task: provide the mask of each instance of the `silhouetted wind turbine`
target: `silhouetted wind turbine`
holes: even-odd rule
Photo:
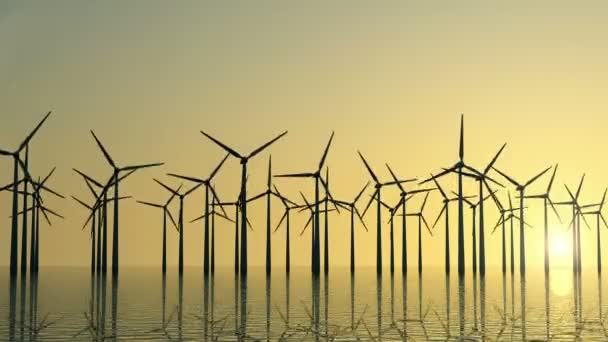
[[[443,203],[442,208],[435,221],[432,226],[433,230],[440,219],[445,212],[445,273],[448,274],[450,273],[450,249],[449,226],[449,203],[454,201],[458,201],[459,197],[457,193],[455,198],[449,198],[443,189],[440,185],[436,178],[431,174],[431,178],[435,184],[441,195],[443,199],[442,201]]]
[[[168,200],[163,204],[158,204],[150,202],[142,201],[137,200],[137,202],[144,205],[161,209],[163,213],[163,231],[162,254],[162,273],[165,274],[166,272],[166,240],[167,216],[169,218],[176,229],[179,233],[178,227],[168,207],[176,195],[175,193],[172,193]],[[182,185],[175,190],[178,192],[181,190]]]
[[[480,260],[479,267],[480,275],[485,276],[485,230],[484,209],[484,185],[488,190],[498,208],[500,209],[498,202],[494,195],[494,193],[487,182],[489,180],[503,188],[504,186],[488,176],[488,173],[491,169],[506,146],[505,142],[482,172],[480,172],[475,169],[465,165],[464,167],[473,172],[477,175],[476,180],[478,181],[479,191],[479,198],[482,199],[479,203],[479,238],[480,236],[479,255]],[[473,250],[475,251],[475,246]]]
[[[550,166],[523,184],[519,183],[509,176],[497,169],[493,167],[491,168],[493,169],[514,185],[519,193],[520,199],[520,252],[520,272],[523,276],[525,273],[525,240],[524,225],[525,219],[523,215],[524,201],[524,192],[527,187],[533,183],[548,171],[552,168]]]
[[[510,206],[509,208],[504,208],[500,202],[496,198],[496,203],[499,209],[500,216],[491,233],[492,235],[500,225],[502,228],[501,235],[502,239],[501,241],[502,245],[502,274],[506,273],[506,254],[507,256],[506,247],[506,229],[505,224],[507,220],[505,214],[511,214],[520,208],[512,208],[510,192],[508,192],[508,195]],[[511,250],[513,250],[513,225],[511,220]],[[512,255],[511,262],[511,270],[513,274],[514,268],[514,260]]]
[[[266,273],[267,275],[271,273],[271,267],[272,263],[271,258],[271,236],[270,238],[271,230],[271,195],[273,195],[272,188],[272,159],[269,155],[268,169],[267,180],[267,187],[265,191],[260,194],[255,196],[252,198],[247,200],[247,202],[251,202],[264,197],[266,198],[266,263]]]
[[[315,181],[314,222],[312,232],[313,238],[312,242],[313,246],[312,264],[311,266],[313,274],[318,275],[320,272],[320,248],[319,225],[319,185],[321,177],[320,173],[325,163],[326,158],[334,136],[334,132],[332,132],[316,171],[312,172],[276,175],[275,177],[292,178],[313,178]]]
[[[364,192],[371,182],[368,181],[365,185],[355,197],[353,201],[351,202],[342,201],[338,200],[334,200],[333,202],[347,210],[351,212],[350,219],[350,271],[353,275],[355,271],[355,243],[354,232],[355,220],[354,218],[356,214],[363,226],[366,231],[369,231],[363,220],[362,216],[356,206],[357,202]]]
[[[389,221],[388,221],[390,229],[389,235],[390,237],[390,264],[389,262],[390,268],[390,273],[393,274],[394,272],[394,223],[393,219],[396,212],[400,205],[398,202],[394,208],[382,201],[381,200],[380,204],[388,210],[389,214]],[[377,201],[378,199],[372,196],[372,199]]]
[[[407,215],[406,206],[407,200],[417,193],[429,192],[436,189],[421,189],[406,191],[402,185],[398,180],[398,178],[388,164],[385,164],[394,181],[399,188],[400,192],[400,203],[402,211],[400,215],[402,218],[402,274],[407,273],[407,238],[406,219]]]
[[[110,200],[107,195],[108,190],[113,185],[115,180],[113,176],[111,176],[105,186],[88,175],[77,169],[73,168],[73,171],[80,175],[84,179],[86,184],[96,201],[92,208],[94,208],[83,226],[83,230],[89,222],[97,213],[98,217],[97,261],[97,271],[105,274],[107,270],[107,204]],[[118,183],[134,173],[137,169],[133,169],[118,178]],[[94,185],[101,189],[100,193],[98,193],[91,187]],[[122,197],[118,197],[119,201]]]
[[[462,196],[463,198],[463,189],[462,178],[463,174],[462,169],[467,166],[464,162],[464,124],[463,115],[461,114],[460,134],[459,155],[459,159],[454,166],[434,176],[436,179],[454,171],[458,174],[458,251],[458,273],[461,277],[465,272],[464,243],[464,213]],[[426,179],[418,184],[423,184],[428,182],[432,179]]]
[[[561,219],[553,203],[550,198],[550,193],[555,177],[558,165],[556,164],[552,175],[545,193],[536,195],[526,195],[525,198],[531,198],[542,199],[544,203],[544,255],[544,265],[545,273],[549,273],[550,268],[549,265],[549,237],[548,212],[547,207],[550,205],[559,221],[561,222]]]
[[[213,137],[202,131],[201,133],[235,157],[240,160],[242,166],[241,181],[241,197],[244,199],[240,201],[242,206],[241,211],[241,226],[242,224],[241,233],[241,259],[240,270],[243,275],[247,275],[247,264],[248,266],[247,257],[247,197],[246,188],[247,166],[249,160],[288,133],[285,131],[273,139],[256,149],[246,156],[240,154],[234,150]]]
[[[19,155],[27,146],[35,134],[47,119],[51,113],[50,110],[31,132],[21,143],[14,152],[5,151],[0,149],[0,155],[12,156],[14,161],[13,174],[13,181],[12,214],[11,237],[10,264],[10,274],[13,278],[17,273],[18,236],[18,194],[19,172],[19,166],[23,169],[27,177],[28,175],[28,170],[26,165],[20,160]],[[23,229],[28,228],[24,226]]]
[[[603,216],[602,211],[605,201],[608,188],[604,192],[601,202],[599,203],[599,207],[597,210],[581,213],[584,215],[595,215],[596,217],[597,249],[597,267],[598,273],[601,273],[601,250],[600,227],[600,219],[604,225],[608,228],[608,224]]]
[[[374,182],[375,190],[362,215],[364,216],[374,199],[375,198],[377,202],[377,222],[376,265],[377,274],[382,274],[382,248],[381,231],[382,227],[381,214],[381,188],[384,186],[404,183],[409,182],[416,181],[417,179],[400,180],[396,180],[384,183],[380,182],[378,178],[371,168],[366,160],[361,153],[362,152],[357,151],[360,157],[371,177]]]
[[[203,271],[205,275],[209,273],[209,205],[210,207],[209,198],[209,190],[214,191],[213,187],[210,186],[211,182],[222,166],[230,154],[227,154],[220,162],[211,173],[208,178],[204,179],[186,176],[170,173],[167,175],[194,182],[205,186],[204,221],[203,262]],[[223,207],[220,207],[223,211]],[[224,215],[227,213],[223,212]]]
[[[301,208],[300,212],[305,210],[309,210],[311,212],[311,216],[302,230],[299,235],[302,236],[308,227],[312,222],[312,231],[316,230],[314,226],[316,220],[315,219],[317,214],[313,208],[318,207],[318,204],[324,201],[326,199],[322,199],[318,202],[310,204],[304,195],[300,191],[300,194],[306,204],[296,207]],[[311,262],[315,263],[314,262],[314,252],[316,248],[315,244],[311,242]],[[325,211],[325,215],[329,212],[337,210],[338,209],[329,209]]]
[[[184,231],[183,208],[183,204],[184,198],[191,194],[194,191],[199,188],[203,184],[199,183],[187,191],[183,193],[179,193],[178,190],[173,189],[156,179],[153,180],[171,193],[179,197],[179,216],[178,220],[179,234],[179,248],[178,267],[178,271],[181,276],[183,273],[183,245]]]
[[[572,193],[566,184],[565,187],[573,203],[573,220],[571,224],[575,233],[575,239],[576,245],[574,249],[576,252],[576,272],[581,272],[581,255],[580,232],[580,219],[582,218],[587,228],[591,229],[589,224],[585,218],[582,214],[582,210],[585,206],[581,205],[579,202],[579,196],[581,191],[584,178],[584,175],[583,175],[576,193],[576,196],[572,194]]]
[[[91,131],[92,135],[105,157],[107,161],[113,169],[113,174],[114,182],[113,180],[114,192],[113,229],[112,258],[112,272],[114,275],[118,274],[119,264],[119,189],[119,172],[135,170],[163,165],[165,163],[156,163],[136,165],[122,167],[118,167],[111,157],[111,156],[92,130]]]
[[[235,223],[235,221],[231,219],[227,216],[223,214],[216,211],[215,209],[218,205],[223,211],[223,204],[219,201],[217,197],[213,196],[211,206],[213,207],[212,211],[197,218],[189,222],[191,223],[195,222],[201,219],[206,218],[210,215],[211,217],[211,244],[210,242],[211,251],[210,266],[211,274],[214,274],[215,270],[215,217],[216,215],[230,222]]]
[[[476,219],[477,207],[481,207],[482,203],[486,200],[494,195],[495,191],[493,191],[482,200],[475,203],[469,200],[470,197],[463,197],[463,199],[469,206],[472,211],[472,252],[472,268],[474,275],[477,271],[477,262],[476,227]],[[457,195],[456,193],[453,194]],[[480,272],[481,274],[481,267]],[[481,252],[481,246],[480,249]]]
[[[433,235],[431,230],[423,214],[423,213],[429,194],[427,191],[419,212],[415,213],[405,214],[408,216],[413,216],[418,217],[418,270],[419,274],[422,273],[422,237],[421,239],[422,233],[422,224],[423,222],[428,231],[431,236]]]
[[[281,218],[274,231],[276,233],[281,226],[284,220],[286,224],[286,262],[285,260],[286,268],[286,273],[289,274],[290,272],[290,211],[298,206],[296,203],[292,202],[281,194],[277,188],[277,187],[273,185],[275,193],[282,203],[284,207],[284,213]]]

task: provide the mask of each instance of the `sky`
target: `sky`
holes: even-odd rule
[[[600,202],[608,165],[602,156],[607,119],[608,51],[605,42],[607,3],[600,1],[577,3],[558,1],[491,3],[483,1],[443,2],[388,1],[381,4],[359,1],[310,1],[301,3],[273,1],[180,2],[148,1],[79,1],[29,2],[0,4],[0,101],[1,105],[0,148],[13,150],[49,109],[54,112],[32,142],[30,163],[33,176],[44,176],[54,165],[58,169],[47,185],[69,197],[63,200],[46,195],[48,206],[67,217],[41,227],[41,265],[87,266],[90,254],[89,234],[81,229],[88,213],[68,196],[93,201],[81,179],[71,170],[74,166],[105,182],[112,172],[88,130],[93,129],[119,165],[165,162],[161,168],[139,171],[121,185],[121,193],[135,197],[120,204],[120,265],[161,266],[162,212],[137,204],[134,199],[163,203],[169,194],[152,181],[155,177],[177,187],[181,182],[164,175],[171,172],[205,178],[226,153],[200,134],[202,129],[245,154],[286,129],[290,133],[250,162],[248,191],[252,196],[264,190],[268,159],[272,153],[273,173],[314,171],[332,130],[336,135],[327,160],[334,197],[350,201],[370,178],[356,152],[360,150],[382,180],[389,180],[385,162],[402,178],[423,178],[457,162],[460,113],[465,113],[465,162],[482,169],[505,141],[508,145],[495,165],[522,183],[550,165],[560,164],[552,195],[555,201],[568,200],[563,184],[574,187],[583,173],[587,174],[581,197],[583,203]],[[526,219],[533,227],[525,231],[529,267],[542,266],[543,210],[541,201],[529,201]],[[331,265],[347,266],[349,261],[349,214],[331,214],[329,236]],[[257,201],[249,209],[254,231],[249,234],[250,265],[265,265],[265,203]],[[365,216],[370,233],[356,226],[357,265],[375,266],[375,210]],[[236,199],[240,182],[240,162],[230,157],[214,181],[222,200]],[[292,265],[309,265],[310,234],[298,235],[308,215],[299,213],[292,218]],[[440,222],[430,235],[423,232],[423,256],[428,266],[443,266],[444,226]],[[216,229],[217,265],[233,265],[234,225],[218,220]],[[0,193],[0,265],[8,265],[10,240],[10,192]],[[202,265],[202,222],[185,226],[185,264]],[[487,262],[493,269],[500,264],[500,234],[489,234],[499,216],[492,202],[486,206]],[[563,224],[549,214],[552,245],[569,246],[571,210],[560,207]],[[274,183],[288,198],[300,202],[298,191],[313,196],[312,180],[274,179]],[[593,230],[582,228],[583,264],[595,265],[595,218],[588,218]],[[185,200],[185,221],[201,215],[204,194],[198,190]],[[273,266],[284,266],[285,228],[272,235]],[[410,268],[416,266],[417,232],[415,219],[408,222]],[[442,204],[438,193],[431,194],[424,214],[432,225]],[[174,230],[168,232],[168,264],[177,264],[178,236]],[[555,266],[570,266],[569,247],[551,249]],[[456,265],[456,205],[450,207],[452,262]],[[471,266],[471,213],[465,209],[466,261]],[[4,185],[12,181],[12,160],[0,158],[0,180]],[[528,189],[530,193],[543,193],[550,178],[546,175]],[[389,226],[383,225],[384,264],[388,266]],[[383,199],[392,204],[398,201],[398,189],[383,190]],[[396,255],[402,253],[400,219],[395,227]],[[282,214],[280,202],[272,202],[273,229]],[[506,190],[514,191],[500,175],[491,174],[508,187],[497,196],[506,204]],[[440,179],[446,189],[456,190],[455,176]],[[419,208],[422,195],[409,202],[412,210]],[[465,184],[467,194],[476,194],[474,182]],[[358,204],[362,210],[370,196],[369,190]]]

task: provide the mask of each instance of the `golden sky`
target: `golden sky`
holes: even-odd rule
[[[496,165],[522,182],[550,165],[560,162],[554,193],[555,200],[567,200],[563,184],[574,186],[583,172],[588,173],[581,200],[586,203],[600,201],[608,165],[603,158],[608,106],[604,97],[608,87],[607,2],[598,1],[579,3],[556,1],[489,3],[484,1],[444,2],[391,1],[381,4],[353,1],[290,3],[276,1],[192,2],[42,2],[0,4],[0,102],[2,106],[0,148],[14,149],[46,111],[55,112],[31,144],[31,172],[43,176],[55,165],[58,171],[49,184],[64,194],[90,199],[83,182],[70,169],[75,166],[104,181],[111,171],[88,131],[93,128],[119,165],[163,161],[165,167],[139,172],[123,184],[120,192],[142,200],[162,202],[168,195],[151,180],[156,176],[176,186],[178,182],[163,175],[170,171],[204,178],[225,153],[198,132],[203,129],[245,154],[283,130],[290,133],[270,149],[275,173],[313,171],[332,129],[337,133],[328,158],[334,197],[350,200],[369,178],[355,151],[359,148],[382,178],[388,180],[385,161],[402,177],[423,177],[457,161],[459,113],[465,113],[465,161],[482,169],[503,142],[509,143]],[[48,205],[67,216],[66,220],[41,229],[41,264],[46,265],[88,265],[90,252],[89,234],[80,230],[87,213],[73,201],[48,197]],[[161,266],[161,214],[132,200],[121,203],[121,264]],[[348,214],[330,218],[330,250],[333,265],[348,265]],[[529,201],[528,222],[536,227],[527,233],[529,267],[542,264],[542,203]],[[263,265],[265,236],[264,203],[253,204],[249,212],[256,232],[249,234],[251,265]],[[365,217],[372,231],[357,230],[358,265],[375,264],[375,212]],[[216,179],[221,199],[236,198],[241,166],[230,158]],[[293,217],[292,264],[309,265],[310,235],[296,236],[308,216],[303,214]],[[185,261],[188,266],[202,264],[202,223],[186,226]],[[233,265],[233,225],[217,221],[217,264]],[[427,265],[443,265],[444,231],[439,223],[432,238],[424,234],[424,257]],[[249,194],[255,195],[264,189],[268,151],[250,162]],[[295,201],[299,189],[312,196],[312,181],[275,179],[275,185]],[[9,263],[10,219],[4,218],[0,232],[0,265]],[[595,264],[595,231],[583,230],[583,262]],[[497,234],[487,237],[487,256],[490,266],[500,263],[500,238]],[[284,231],[272,235],[274,265],[284,265]],[[202,209],[202,192],[197,192],[186,201],[185,220],[198,216]],[[441,205],[438,192],[430,196],[426,220],[433,222]],[[410,223],[409,256],[412,268],[416,261],[416,230],[413,218]],[[177,233],[169,232],[168,262],[177,264]],[[0,160],[2,184],[11,181],[12,163],[8,159]],[[452,206],[452,261],[456,262],[456,205]],[[10,193],[0,195],[0,215],[10,215]],[[568,238],[570,233],[550,215],[552,233]],[[470,216],[466,210],[467,263],[470,268]],[[489,205],[486,227],[497,221],[496,210]],[[529,190],[537,194],[546,187],[548,175]],[[384,191],[385,200],[396,204],[397,190]],[[274,225],[282,213],[279,202],[273,204]],[[441,180],[444,186],[455,190],[455,177]],[[570,210],[562,208],[559,213],[569,222]],[[383,244],[388,247],[388,226],[384,227]],[[476,192],[473,183],[466,185],[469,193]],[[570,256],[557,261],[569,266]],[[409,208],[419,207],[420,197]],[[395,240],[402,238],[397,228]]]

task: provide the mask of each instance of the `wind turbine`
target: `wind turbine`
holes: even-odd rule
[[[377,274],[382,274],[382,245],[381,238],[382,220],[381,211],[381,188],[385,186],[390,185],[405,183],[415,181],[418,179],[396,180],[384,183],[380,182],[378,178],[371,168],[366,160],[363,156],[359,150],[358,153],[361,159],[369,173],[373,181],[374,181],[375,191],[367,205],[362,215],[363,217],[373,201],[375,196],[377,203],[377,223],[376,264]]]
[[[247,202],[251,202],[264,197],[266,198],[266,275],[271,274],[271,263],[272,265],[271,256],[271,196],[273,195],[272,186],[272,159],[270,155],[268,164],[267,187],[265,191],[257,195],[252,198],[247,200]]]
[[[215,207],[219,206],[223,211],[223,206],[216,196],[213,196],[211,206],[213,207],[212,211],[190,221],[192,223],[202,219],[207,218],[210,214],[211,218],[211,255],[210,262],[211,260],[210,269],[212,274],[216,273],[215,272],[215,217],[216,215],[230,222],[235,223],[235,221],[231,219],[227,216],[215,210]]]
[[[581,191],[584,178],[584,175],[583,175],[575,196],[572,193],[566,184],[565,187],[573,203],[573,220],[571,224],[575,233],[576,249],[575,247],[576,255],[576,272],[580,273],[582,268],[581,265],[581,255],[580,232],[580,219],[582,218],[587,228],[591,229],[589,224],[585,218],[582,214],[582,209],[590,206],[586,206],[579,204],[579,196]]]
[[[248,155],[245,156],[240,154],[234,150],[208,134],[203,131],[200,132],[230,154],[239,159],[242,166],[241,181],[241,191],[240,193],[242,198],[241,203],[242,206],[241,211],[241,258],[240,270],[242,275],[246,275],[248,262],[247,261],[247,196],[246,189],[247,165],[249,160],[288,133],[285,131],[273,139],[253,151]]]
[[[425,196],[419,212],[406,214],[408,216],[413,216],[418,218],[418,273],[421,274],[422,272],[422,237],[421,239],[422,233],[422,223],[423,223],[431,236],[433,236],[432,232],[423,214],[424,209],[429,195],[428,191]]]
[[[478,181],[479,191],[479,199],[484,199],[479,202],[479,239],[480,237],[479,254],[480,262],[479,267],[480,275],[484,277],[486,268],[485,257],[485,231],[484,208],[483,202],[485,201],[484,194],[484,185],[488,190],[498,208],[501,209],[496,198],[487,181],[489,180],[503,188],[504,186],[488,176],[488,173],[491,169],[506,146],[505,142],[482,172],[480,172],[473,168],[465,165],[468,170],[472,171],[477,175],[476,180]],[[472,250],[475,251],[475,245]]]
[[[19,155],[27,146],[33,137],[50,115],[52,113],[49,111],[31,132],[21,143],[15,151],[11,152],[0,149],[0,155],[8,156],[12,156],[14,161],[13,174],[12,218],[11,233],[10,267],[10,274],[13,278],[17,273],[18,236],[18,193],[19,171],[20,166],[23,170],[27,177],[28,175],[28,170],[26,165],[20,160]],[[23,230],[27,229],[24,225]]]
[[[510,220],[510,268],[511,274],[514,274],[514,232],[513,219],[516,219],[523,223],[523,221],[513,213],[517,211],[521,208],[513,208],[511,196],[509,191],[508,195],[509,205],[509,209],[501,209],[501,216],[498,221],[492,233],[502,224],[502,235],[503,257],[503,273],[507,272],[506,271],[505,258],[505,223]],[[524,224],[531,228],[531,226],[524,222]],[[508,216],[503,216],[508,213]],[[526,207],[523,208],[526,209]]]
[[[167,222],[167,217],[168,217],[178,232],[179,233],[178,227],[168,207],[176,195],[172,193],[168,200],[163,204],[158,204],[150,202],[142,201],[137,200],[136,202],[144,205],[157,208],[162,210],[163,214],[163,231],[162,254],[162,273],[165,274],[166,272],[166,240],[167,232],[166,234]],[[176,192],[180,192],[182,185],[176,189]]]
[[[275,234],[281,226],[281,225],[285,220],[286,230],[286,274],[290,274],[290,211],[298,206],[297,204],[282,196],[277,187],[273,185],[275,193],[280,199],[284,207],[284,213],[281,218],[274,231]]]
[[[463,197],[463,199],[469,206],[472,211],[472,249],[473,253],[472,258],[472,265],[473,273],[476,274],[477,270],[477,257],[476,246],[477,248],[476,241],[476,219],[477,207],[481,208],[483,202],[494,195],[495,191],[492,191],[489,195],[475,203],[469,200],[470,197]],[[480,245],[480,255],[482,249]],[[480,268],[480,274],[481,272],[481,266]],[[479,235],[481,236],[481,231]],[[481,274],[482,276],[486,274]],[[480,241],[481,244],[481,237]]]
[[[419,189],[415,190],[407,191],[405,189],[398,180],[398,178],[388,164],[385,164],[394,181],[399,188],[400,192],[400,196],[401,212],[400,216],[402,216],[402,274],[407,274],[407,238],[406,219],[407,215],[406,206],[407,200],[411,198],[415,194],[419,193],[428,192],[436,189]]]
[[[449,198],[443,189],[440,185],[436,178],[431,174],[431,178],[435,184],[441,195],[443,199],[442,201],[443,203],[441,210],[432,226],[433,230],[443,214],[445,213],[445,273],[448,274],[450,273],[450,254],[449,221],[449,203],[454,201],[458,201],[459,197],[457,193],[455,198]]]
[[[322,199],[318,202],[310,204],[301,191],[300,194],[305,203],[306,204],[296,207],[301,208],[300,211],[308,210],[312,213],[309,219],[302,230],[299,235],[302,236],[308,227],[312,222],[312,231],[316,230],[314,226],[315,224],[315,219],[318,214],[313,208],[318,206],[319,203],[325,201]],[[315,256],[314,255],[315,247],[314,240],[311,244],[311,263],[314,264],[314,260]],[[329,212],[337,210],[338,209],[329,209],[325,211],[325,215]],[[315,239],[311,237],[313,240]]]
[[[604,192],[601,202],[599,203],[599,207],[597,210],[581,213],[584,215],[595,215],[596,217],[597,244],[597,267],[598,273],[601,273],[601,256],[600,223],[600,219],[604,225],[608,228],[608,224],[603,216],[602,211],[605,201],[608,188]]]
[[[390,217],[388,222],[390,226],[390,235],[389,233],[390,239],[390,273],[393,274],[394,272],[394,223],[393,219],[396,212],[400,205],[398,202],[394,207],[392,207],[383,201],[379,203],[389,211],[389,217]],[[372,199],[377,201],[378,199],[373,196],[372,195]]]
[[[97,261],[97,271],[105,274],[107,269],[107,203],[111,201],[107,195],[109,188],[113,185],[115,180],[113,176],[109,178],[109,179],[105,186],[91,177],[74,167],[73,171],[80,175],[84,179],[86,184],[96,201],[92,207],[94,208],[83,226],[83,230],[89,222],[97,213],[98,217]],[[133,169],[118,178],[118,183],[134,173],[137,169]],[[93,189],[92,184],[101,189],[101,192],[97,192]],[[122,197],[118,197],[119,201]]]
[[[555,176],[558,166],[556,163],[552,175],[547,188],[546,192],[541,194],[535,195],[526,195],[525,197],[529,199],[533,198],[536,199],[542,199],[544,203],[544,263],[545,273],[549,273],[550,268],[549,265],[549,250],[548,211],[547,209],[549,205],[553,210],[559,221],[561,222],[561,219],[553,203],[550,198],[550,193]]]
[[[461,116],[460,129],[459,160],[450,168],[445,170],[434,176],[436,179],[452,172],[456,172],[458,176],[458,272],[459,276],[464,275],[465,271],[464,248],[464,224],[463,193],[463,174],[462,169],[466,167],[468,168],[464,161],[464,121],[462,113]],[[430,178],[419,183],[420,185],[431,181]]]
[[[525,219],[523,215],[524,213],[524,193],[526,188],[533,183],[548,171],[552,168],[550,167],[545,169],[535,176],[530,179],[524,183],[519,183],[509,176],[497,169],[493,167],[491,168],[501,175],[516,187],[517,191],[519,192],[520,204],[520,216],[519,214],[520,222],[520,272],[523,276],[525,273],[525,240],[524,225]]]
[[[349,202],[337,200],[333,200],[334,203],[349,211],[350,211],[350,271],[353,275],[355,271],[355,237],[354,239],[355,213],[366,231],[369,231],[363,220],[362,216],[356,206],[357,202],[369,185],[371,183],[368,181],[355,197],[353,201]]]
[[[113,228],[112,255],[112,271],[113,275],[118,274],[119,264],[119,196],[119,176],[120,172],[135,170],[163,165],[165,163],[156,163],[136,165],[121,167],[117,166],[104,146],[91,129],[91,133],[98,146],[104,155],[106,160],[113,169],[112,177],[114,178],[114,193]],[[103,191],[104,194],[106,191]]]
[[[200,187],[201,185],[200,183],[196,185],[187,191],[182,193],[168,186],[156,179],[153,180],[171,193],[175,195],[179,198],[179,216],[178,220],[179,234],[179,249],[178,266],[178,270],[180,277],[183,273],[183,244],[184,232],[183,209],[183,204],[184,198]]]
[[[315,183],[314,222],[312,232],[313,237],[312,244],[313,245],[312,252],[312,273],[317,276],[320,272],[320,249],[319,226],[319,185],[321,177],[321,171],[325,163],[326,158],[334,136],[334,132],[332,132],[323,154],[319,163],[318,167],[314,172],[298,173],[277,175],[274,177],[293,178],[310,178],[314,179]]]
[[[203,251],[204,249],[203,258],[203,270],[205,275],[209,273],[209,205],[210,207],[209,198],[209,191],[214,191],[213,187],[211,187],[211,182],[222,166],[230,154],[226,154],[226,155],[220,162],[206,179],[191,177],[170,173],[167,175],[169,176],[201,184],[205,186],[205,200],[204,209],[205,207],[204,216],[204,242]],[[220,207],[222,210],[223,212],[223,207]],[[223,214],[226,215],[225,211]]]

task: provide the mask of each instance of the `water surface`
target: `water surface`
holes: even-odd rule
[[[234,275],[232,268],[218,269],[214,276],[203,277],[201,268],[186,268],[182,278],[178,277],[175,269],[169,269],[165,277],[155,268],[122,268],[119,277],[92,277],[88,268],[44,267],[38,276],[10,281],[7,268],[0,268],[0,281],[4,284],[0,297],[0,315],[7,318],[0,320],[0,340],[16,340],[63,341],[67,339],[84,340],[132,340],[153,341],[180,340],[337,340],[457,340],[461,337],[477,340],[606,340],[608,335],[605,322],[606,308],[601,299],[608,281],[602,281],[596,271],[584,270],[581,277],[572,277],[571,269],[554,269],[547,278],[541,270],[530,270],[525,280],[492,270],[485,278],[468,274],[460,280],[456,274],[446,277],[442,269],[425,269],[420,277],[417,272],[376,275],[375,268],[360,268],[352,278],[347,268],[332,268],[328,277],[313,279],[308,268],[294,268],[288,278],[283,269],[275,269],[268,279],[263,268],[251,268],[246,279]]]

